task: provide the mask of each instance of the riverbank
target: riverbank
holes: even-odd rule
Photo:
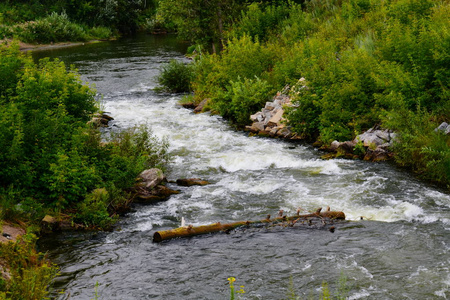
[[[448,60],[442,53],[449,52],[446,46],[450,31],[448,19],[449,3],[437,3],[427,0],[420,9],[411,1],[396,1],[363,5],[348,1],[324,5],[312,2],[305,6],[294,4],[280,4],[275,8],[254,4],[231,29],[230,37],[220,56],[203,53],[196,58],[192,68],[192,84],[195,103],[209,98],[207,108],[241,127],[249,125],[249,116],[264,107],[265,103],[270,101],[269,95],[273,95],[285,87],[290,87],[292,106],[285,110],[286,125],[291,127],[291,133],[309,140],[317,141],[329,148],[334,141],[353,141],[359,135],[377,126],[398,134],[398,142],[393,144],[394,160],[400,166],[409,168],[422,179],[435,182],[450,190],[450,136],[434,130],[444,122],[450,122],[449,82],[445,78],[449,77]],[[277,127],[272,134],[277,134],[281,128]],[[404,14],[403,7],[407,7],[408,15]]]
[[[17,43],[20,51],[42,51],[54,49],[73,47],[83,46],[89,44],[99,43],[109,41],[115,40],[117,38],[112,38],[114,39],[102,40],[92,40],[84,42],[64,42],[45,44],[36,44],[26,43],[21,41],[17,41],[10,39],[6,39],[0,40],[0,44],[9,45],[14,44],[12,43]]]

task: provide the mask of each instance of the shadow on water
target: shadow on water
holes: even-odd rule
[[[40,246],[60,268],[60,276],[55,280],[53,297],[57,299],[92,299],[97,282],[99,299],[229,299],[227,277],[237,277],[236,285],[245,285],[244,299],[287,299],[290,277],[298,295],[307,297],[311,292],[316,293],[325,280],[333,291],[342,272],[347,277],[351,290],[349,299],[445,299],[450,297],[450,194],[415,180],[411,175],[388,164],[345,160],[321,160],[317,151],[306,145],[293,145],[282,141],[248,137],[242,133],[233,131],[220,117],[203,114],[196,115],[178,105],[179,95],[154,93],[155,78],[161,65],[173,58],[182,60],[186,46],[171,36],[140,36],[79,47],[36,52],[32,54],[36,59],[49,56],[74,65],[80,72],[82,79],[95,85],[102,98],[102,106],[115,117],[114,125],[121,128],[148,123],[156,135],[168,139],[174,162],[168,175],[169,179],[200,176],[212,183],[206,186],[182,188],[182,193],[171,197],[168,201],[146,206],[136,205],[135,210],[122,218],[113,232],[62,233],[41,239]],[[154,244],[151,236],[157,230],[178,227],[183,216],[189,224],[195,225],[246,220],[259,220],[282,209],[290,216],[300,207],[307,212],[328,205],[333,209],[344,211],[350,221],[337,225],[334,233],[324,229],[296,228],[255,228],[170,241]]]

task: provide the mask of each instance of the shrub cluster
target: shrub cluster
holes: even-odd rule
[[[100,132],[87,122],[98,109],[93,90],[82,83],[75,70],[68,71],[62,62],[45,59],[36,65],[29,56],[20,53],[17,46],[8,48],[0,46],[0,71],[5,79],[0,82],[0,170],[0,218],[11,217],[18,214],[31,219],[40,219],[49,209],[58,212],[68,211],[75,212],[77,220],[90,226],[105,227],[114,223],[114,211],[127,201],[125,190],[133,185],[136,176],[146,168],[155,167],[163,168],[168,161],[167,142],[156,139],[146,126],[112,134],[106,142],[101,136]]]
[[[54,12],[49,15],[49,16],[35,20],[10,26],[4,25],[0,25],[0,38],[17,38],[22,41],[28,43],[43,43],[47,44],[59,42],[65,42],[69,41],[73,42],[80,41],[85,41],[91,39],[107,39],[113,36],[112,30],[106,27],[99,26],[88,29],[70,21],[66,13],[59,14]]]
[[[209,97],[209,108],[240,124],[249,122],[246,109],[254,109],[256,93],[254,83],[260,80],[268,96],[290,84],[294,105],[288,112],[288,123],[298,134],[327,143],[336,140],[349,140],[376,124],[395,130],[400,133],[396,159],[402,165],[411,167],[425,177],[446,184],[450,184],[450,137],[433,131],[442,121],[450,121],[450,86],[449,77],[450,5],[449,1],[413,0],[374,1],[369,0],[323,1],[310,0],[301,5],[292,2],[271,5],[251,4],[227,35],[229,39],[220,55],[203,55],[195,61],[193,70],[195,74],[192,84],[197,102]],[[301,85],[295,85],[302,76],[307,80]]]
[[[38,253],[35,249],[36,235],[28,233],[14,242],[4,243],[0,243],[0,257],[2,257],[2,262],[9,272],[11,277],[7,282],[0,276],[0,299],[45,299],[48,294],[48,287],[51,282],[57,275],[57,267],[47,260],[43,253]]]
[[[190,65],[174,59],[173,59],[167,64],[162,66],[160,73],[157,78],[158,83],[162,89],[168,92],[179,93],[187,93],[192,91],[191,83],[193,76],[192,66]]]

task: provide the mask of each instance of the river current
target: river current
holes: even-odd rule
[[[40,246],[60,268],[60,275],[55,281],[52,297],[56,299],[93,299],[97,293],[99,299],[230,299],[227,277],[236,277],[235,286],[244,286],[245,294],[240,295],[241,299],[286,299],[294,292],[303,299],[319,293],[324,281],[334,293],[339,279],[347,278],[348,299],[450,299],[450,196],[446,191],[417,180],[411,174],[388,163],[373,163],[344,159],[322,160],[318,151],[309,145],[249,136],[242,132],[236,132],[221,117],[195,113],[178,105],[181,96],[154,92],[155,78],[161,66],[172,58],[183,60],[186,47],[171,36],[140,36],[78,47],[33,52],[35,59],[47,56],[59,59],[76,67],[84,80],[95,85],[101,99],[102,108],[113,116],[112,128],[118,129],[147,123],[157,137],[167,139],[174,159],[167,174],[169,180],[197,177],[209,181],[211,185],[188,187],[169,186],[182,192],[166,201],[151,205],[135,205],[132,211],[122,218],[113,232],[59,234],[40,240]],[[178,227],[183,216],[187,224],[199,225],[221,222],[264,219],[267,214],[276,215],[280,209],[292,216],[300,207],[304,212],[327,206],[345,212],[348,220],[336,227],[336,232],[308,227],[239,229],[228,234],[222,233],[167,241],[157,244],[152,242],[153,232]]]

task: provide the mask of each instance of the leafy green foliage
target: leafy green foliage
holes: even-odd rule
[[[117,216],[111,217],[108,211],[109,202],[110,198],[108,191],[104,188],[99,188],[101,189],[96,189],[89,193],[83,201],[79,203],[78,208],[78,213],[76,219],[79,222],[83,223],[87,226],[98,226],[102,228],[107,228],[111,226],[117,218]]]
[[[176,29],[180,37],[195,44],[206,45],[210,45],[214,48],[216,44],[220,44],[224,37],[224,32],[231,24],[234,18],[239,14],[240,4],[241,1],[231,0],[214,0],[210,1],[200,0],[189,0],[185,1],[167,0],[162,0],[159,2],[158,13],[166,24],[173,24],[174,29]]]
[[[239,23],[232,30],[230,36],[239,37],[246,35],[250,36],[253,40],[257,40],[261,41],[268,38],[270,32],[275,32],[279,30],[278,26],[289,14],[289,6],[286,4],[282,4],[278,6],[274,5],[264,6],[259,3],[256,2],[249,4],[246,10],[242,12],[242,16]]]
[[[180,93],[187,93],[191,91],[191,82],[193,78],[193,73],[192,68],[190,65],[174,59],[172,59],[168,64],[164,65],[161,69],[160,74],[157,78],[158,84],[165,90],[169,92]]]
[[[166,141],[161,141],[154,137],[149,129],[145,126],[111,134],[107,141],[103,140],[99,132],[87,122],[98,109],[94,90],[83,84],[74,70],[67,71],[65,65],[59,61],[41,60],[37,66],[30,57],[18,51],[17,46],[10,48],[1,46],[0,65],[5,75],[0,92],[0,165],[0,201],[2,205],[1,215],[5,218],[14,218],[20,216],[35,219],[42,218],[46,210],[63,211],[70,209],[77,209],[81,210],[79,218],[87,224],[99,227],[109,226],[113,220],[110,216],[128,202],[125,190],[132,186],[137,175],[145,169],[153,167],[163,168],[169,161]],[[98,200],[104,199],[92,192],[102,188],[108,193],[108,201]]]
[[[229,118],[234,121],[237,125],[242,126],[248,124],[250,121],[249,116],[259,110],[268,100],[268,95],[271,87],[267,82],[256,77],[253,79],[242,79],[238,77],[237,81],[230,81],[230,85],[227,90],[223,95],[216,98],[212,107],[222,115]]]

